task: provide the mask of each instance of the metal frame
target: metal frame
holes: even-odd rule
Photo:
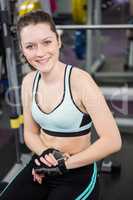
[[[100,55],[100,60],[97,60],[92,64],[91,69],[93,69],[88,71],[93,75],[96,80],[100,80],[103,81],[103,79],[111,80],[113,77],[112,83],[114,83],[114,78],[117,83],[123,83],[122,80],[124,77],[125,83],[133,83],[133,72],[123,72],[125,73],[119,72],[96,72],[99,67],[99,65],[103,63],[105,60],[105,59],[104,55]],[[62,30],[71,30],[82,29],[91,31],[94,30],[106,30],[104,29],[111,30],[122,30],[133,29],[133,25],[123,24],[118,24],[116,25],[57,25],[56,28]],[[116,121],[118,125],[120,128],[127,127],[133,128],[133,120],[129,118],[116,118]],[[112,90],[113,92],[119,88],[115,87],[113,88],[109,87],[102,87],[103,93],[106,99],[108,100],[110,99],[112,95]],[[133,88],[128,88],[127,94],[128,100],[133,100]],[[118,96],[116,100],[120,99],[119,98]],[[88,43],[89,45],[89,40]]]
[[[13,90],[9,95],[11,100],[15,106],[11,106],[10,111],[11,109],[11,116],[19,116],[21,115],[20,102],[20,97],[18,89],[17,90],[14,88],[18,88],[18,82],[17,71],[17,67],[14,50],[15,47],[13,45],[13,40],[10,33],[8,21],[9,15],[8,17],[9,12],[7,8],[8,8],[8,3],[10,3],[6,0],[0,0],[1,23],[2,27],[3,35],[3,41],[5,49],[6,57],[7,76],[8,78],[9,87],[13,89]],[[15,130],[15,138],[16,154],[16,158],[18,163],[20,163],[20,149],[19,142],[21,141],[22,133],[22,127],[17,130]]]
[[[129,53],[128,64],[128,68],[132,70],[133,70],[133,40],[128,40],[130,41],[129,48]]]
[[[131,101],[133,101],[133,88],[126,88],[126,86],[118,87],[108,87],[104,86],[106,87],[101,87],[101,89],[103,93],[104,96],[106,96],[106,100],[112,100],[110,99],[115,100],[122,100],[122,96],[126,96],[126,100],[127,99]],[[114,96],[113,94],[118,94]]]
[[[133,29],[133,25],[123,24],[118,24],[116,25],[56,25],[57,30],[58,29],[65,30],[71,30],[82,29],[89,30],[87,29],[94,30],[99,30],[97,29],[102,30],[106,29],[110,30],[108,29],[115,30],[122,30]]]
[[[86,62],[89,67],[88,71],[86,66],[86,70],[92,74],[95,78],[99,80],[104,80],[102,79],[107,78],[108,80],[108,82],[112,79],[118,82],[120,82],[119,78],[123,78],[127,81],[125,82],[133,82],[133,72],[126,72],[122,73],[118,72],[112,73],[114,72],[97,72],[97,70],[101,64],[105,62],[105,58],[104,55],[100,55],[99,59],[97,60],[93,63],[91,63],[92,59],[92,54],[87,57],[87,61]],[[123,24],[118,24],[116,25],[58,25],[56,26],[57,30],[75,30],[79,29],[88,30],[122,30],[133,29],[133,25]],[[90,43],[90,49],[91,47],[91,42],[89,42],[90,41],[91,37],[88,37],[89,40],[87,43],[87,48],[89,48],[89,43]],[[87,63],[88,59],[90,59],[89,63]],[[132,58],[133,56],[131,55],[130,57]],[[94,69],[92,66],[95,66]],[[91,53],[86,53],[89,54]],[[131,60],[130,62],[132,62]],[[91,69],[90,67],[91,66]],[[108,79],[109,78],[111,79]]]
[[[129,129],[131,128],[131,132],[132,134],[133,123],[133,119],[129,118],[130,119],[122,118],[116,118],[116,121],[119,127],[122,128],[127,128],[126,132],[127,130],[129,133],[130,130]]]
[[[129,71],[121,72],[100,72],[94,71],[92,74],[95,80],[101,83],[108,83],[106,84],[110,83],[121,84],[127,83],[126,84],[130,83],[128,84],[133,84],[133,72],[127,72]],[[123,81],[124,79],[124,83]]]
[[[0,56],[0,79],[1,81],[2,73],[2,56]]]
[[[87,31],[86,34],[87,41],[86,42],[86,62],[88,66],[91,66],[92,64],[93,55],[92,50],[92,31],[90,30],[85,30]],[[87,5],[87,23],[88,25],[92,24],[93,20],[92,14],[93,6],[93,2],[92,0],[88,0],[87,3],[88,7]],[[89,52],[88,54],[88,50],[89,48]]]

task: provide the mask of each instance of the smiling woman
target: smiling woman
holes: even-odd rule
[[[22,52],[28,62],[34,67],[35,71],[26,75],[22,84],[22,98],[24,121],[24,135],[25,143],[34,154],[30,162],[13,181],[9,185],[1,195],[1,200],[20,200],[24,199],[33,200],[40,200],[44,199],[51,200],[98,200],[98,183],[96,161],[97,161],[117,151],[121,148],[121,139],[120,134],[113,117],[99,88],[88,73],[76,67],[64,63],[59,60],[59,53],[61,45],[60,37],[57,34],[53,20],[48,14],[42,11],[37,11],[26,14],[19,19],[17,28]],[[92,122],[97,130],[98,138],[92,145],[91,140],[91,130]]]
[[[29,63],[36,68],[36,69],[41,71],[42,72],[47,72],[52,69],[51,68],[57,61],[59,56],[60,40],[58,39],[57,38],[56,34],[53,32],[48,24],[46,24],[40,23],[35,25],[33,24],[29,25],[23,28],[20,34],[21,40],[21,47],[24,55]]]

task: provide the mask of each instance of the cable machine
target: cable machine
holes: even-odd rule
[[[10,106],[10,125],[12,129],[14,129],[15,142],[16,150],[16,159],[17,163],[20,163],[21,162],[20,157],[20,142],[23,142],[22,130],[22,126],[19,125],[22,123],[22,119],[20,103],[20,99],[19,88],[17,72],[17,65],[15,57],[15,49],[12,36],[11,33],[11,27],[10,20],[11,18],[9,8],[10,8],[9,3],[11,3],[7,0],[0,0],[0,16],[2,29],[3,41],[4,46],[5,50],[6,64],[7,76],[9,88],[8,91]]]

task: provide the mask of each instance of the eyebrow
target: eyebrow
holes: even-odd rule
[[[52,39],[53,37],[54,36],[49,36],[45,38],[40,41],[44,41],[48,39]],[[25,45],[29,44],[33,44],[35,42],[25,42]]]

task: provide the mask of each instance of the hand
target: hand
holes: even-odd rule
[[[40,166],[41,164],[42,163],[48,166],[49,167],[53,166],[57,166],[59,164],[59,160],[62,159],[64,159],[65,162],[69,157],[70,159],[70,155],[67,153],[62,153],[59,151],[55,149],[50,148],[48,149],[41,154],[38,159],[35,159],[35,161],[36,165]],[[60,157],[60,155],[56,156],[58,155],[54,155],[54,150],[56,153],[56,151],[62,154]]]
[[[44,174],[37,174],[34,169],[33,167],[32,171],[33,179],[34,183],[36,181],[40,184],[42,184],[42,181],[45,176]]]
[[[36,173],[39,174],[47,174],[51,176],[55,175],[60,174],[60,175],[65,173],[67,170],[67,169],[65,165],[66,155],[61,153],[61,152],[53,148],[50,148],[46,150],[37,158],[39,159],[35,159],[35,163],[36,163],[34,167]]]
[[[35,159],[35,161],[36,165],[41,166],[42,163],[49,167],[56,166],[58,165],[58,162],[55,158],[52,153],[48,153],[48,154],[43,155],[45,156],[41,155],[38,159]]]

